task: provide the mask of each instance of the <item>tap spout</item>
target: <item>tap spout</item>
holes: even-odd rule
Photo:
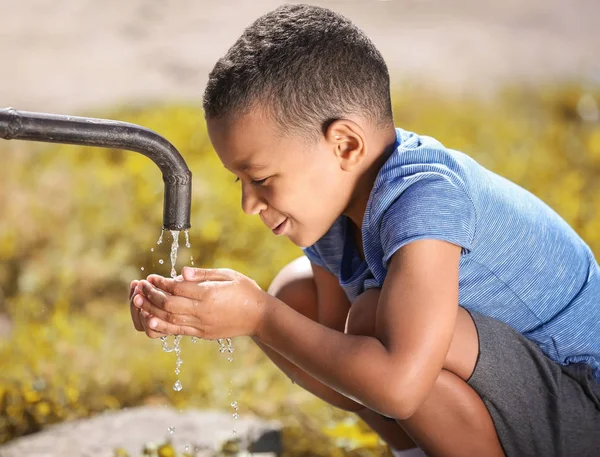
[[[0,138],[8,140],[12,139],[102,147],[127,150],[141,153],[153,161],[161,170],[164,183],[164,196],[163,229],[170,230],[184,230],[190,228],[191,194],[191,173],[184,160],[175,147],[163,137],[149,129],[133,124],[120,121],[53,114],[18,111],[12,108],[0,109]]]

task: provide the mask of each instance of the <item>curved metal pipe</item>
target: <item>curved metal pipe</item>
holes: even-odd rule
[[[151,159],[161,170],[165,186],[164,197],[163,228],[169,230],[183,230],[190,228],[191,192],[191,173],[184,160],[175,147],[162,136],[146,128],[133,124],[119,121],[62,115],[18,111],[11,108],[0,109],[0,138],[80,145],[128,150],[140,153]]]

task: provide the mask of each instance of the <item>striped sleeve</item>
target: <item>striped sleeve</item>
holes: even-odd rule
[[[417,181],[409,186],[394,200],[389,205],[383,214],[380,230],[380,235],[383,252],[383,264],[386,268],[393,254],[403,246],[413,241],[421,239],[434,239],[443,240],[461,246],[464,254],[472,250],[475,235],[476,217],[474,205],[465,191],[443,174],[433,174]]]
[[[302,250],[311,263],[315,264],[327,270],[328,270],[324,262],[324,261],[319,254],[316,247],[316,244],[313,245],[305,248],[302,248]]]

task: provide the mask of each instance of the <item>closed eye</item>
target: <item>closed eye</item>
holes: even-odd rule
[[[263,178],[265,179],[255,180],[251,180],[251,183],[258,186],[262,185],[266,182],[268,178]],[[234,182],[236,183],[240,181],[240,177],[236,178]]]
[[[252,184],[257,185],[259,186],[264,184],[267,180],[269,178],[263,178],[265,179],[256,180],[252,180]]]

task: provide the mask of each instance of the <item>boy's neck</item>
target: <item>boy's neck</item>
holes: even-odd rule
[[[379,132],[379,135],[374,135],[372,140],[370,141],[369,150],[376,152],[370,156],[370,160],[366,165],[365,169],[361,176],[358,180],[350,202],[343,214],[349,218],[358,230],[358,234],[361,234],[363,218],[370,195],[376,178],[381,168],[395,149],[396,141],[396,130],[393,128],[385,133]],[[360,250],[362,255],[362,240],[360,240]]]

